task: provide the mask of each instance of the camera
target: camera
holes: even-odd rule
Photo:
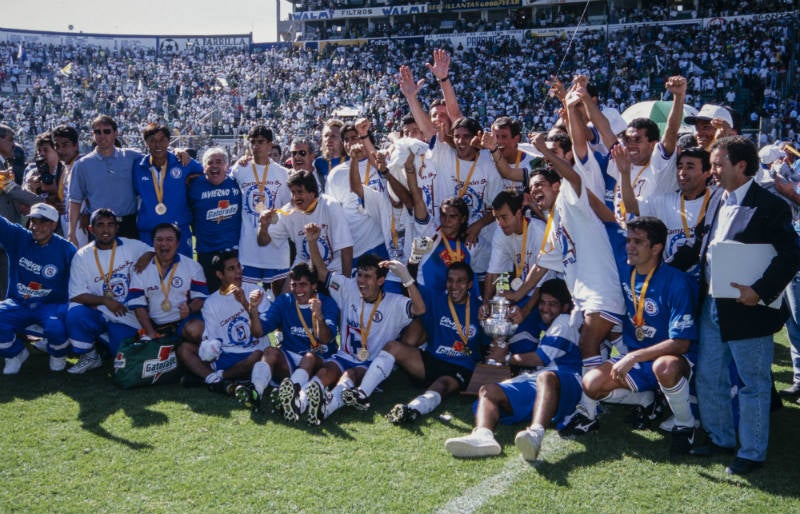
[[[40,176],[41,182],[46,185],[52,185],[55,180],[55,176],[50,173],[50,169],[48,163],[44,157],[39,156],[35,159],[35,163],[37,171]]]

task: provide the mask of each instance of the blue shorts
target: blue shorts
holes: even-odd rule
[[[332,362],[336,364],[340,369],[343,372],[353,368],[360,367],[368,368],[372,361],[370,360],[361,362],[361,361],[356,362],[348,359],[344,357],[338,352],[330,358],[325,360],[325,362]]]
[[[502,382],[498,384],[508,399],[513,412],[500,418],[500,422],[504,424],[512,424],[531,421],[536,399],[536,382],[538,374],[524,373],[511,379]],[[558,409],[552,420],[554,425],[575,411],[576,406],[580,400],[582,392],[580,377],[576,374],[556,370],[552,370],[558,377],[560,384],[560,393]],[[473,410],[477,410],[477,400],[474,405]]]
[[[7,299],[0,302],[0,356],[7,358],[15,356],[24,349],[24,343],[21,339],[16,337],[16,333],[24,333],[27,326],[37,324],[41,326],[47,339],[49,354],[55,357],[62,357],[67,355],[69,348],[66,326],[67,304],[59,304],[38,302],[22,303],[14,299]]]
[[[72,344],[73,352],[79,355],[91,351],[94,346],[95,341],[101,341],[107,346],[111,354],[115,355],[122,341],[129,338],[136,337],[138,329],[128,325],[107,320],[103,313],[97,309],[80,304],[69,308],[67,315],[67,332]],[[102,337],[107,333],[108,338]]]
[[[261,282],[265,284],[269,284],[275,281],[283,279],[287,277],[289,273],[289,269],[273,269],[259,268],[251,266],[242,265],[243,281],[250,283],[257,284]]]
[[[216,360],[211,363],[212,369],[216,371],[221,370],[226,370],[238,363],[248,358],[253,352],[222,352]]]
[[[630,390],[634,392],[651,391],[656,391],[661,388],[652,370],[653,361],[647,362],[640,362],[634,365],[625,377],[625,380]],[[691,383],[696,356],[696,352],[689,352],[681,355],[687,362],[690,368],[690,373],[689,380]],[[622,356],[610,358],[610,362],[615,363],[621,360]]]

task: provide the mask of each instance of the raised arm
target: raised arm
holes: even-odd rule
[[[321,228],[316,223],[309,223],[304,226],[306,240],[308,244],[308,252],[311,259],[313,268],[316,270],[317,276],[319,281],[324,283],[327,279],[329,271],[319,250],[318,241],[321,234]],[[343,273],[345,269],[343,266]]]
[[[687,87],[687,82],[685,78],[681,76],[671,76],[666,83],[666,88],[673,96],[673,103],[668,116],[666,128],[661,142],[665,152],[668,155],[672,155],[677,145],[678,135],[683,116],[683,110]]]
[[[418,82],[414,82],[414,78],[409,67],[404,65],[400,67],[397,77],[400,90],[407,102],[412,115],[415,121],[422,133],[426,141],[430,141],[436,133],[436,130],[432,123],[428,114],[424,109],[417,96],[422,84],[424,83],[424,79]]]
[[[580,196],[581,186],[581,177],[572,167],[570,163],[562,159],[558,156],[546,146],[544,133],[531,133],[530,141],[539,152],[541,152],[544,158],[562,178],[568,181],[575,191],[578,196]]]
[[[616,145],[611,150],[611,154],[616,164],[618,170],[620,174],[619,184],[622,196],[622,202],[625,208],[625,212],[631,213],[637,216],[639,215],[639,208],[638,201],[633,190],[630,173],[631,171],[631,164],[627,149],[622,145]]]
[[[450,57],[444,49],[435,49],[433,53],[434,61],[433,65],[425,63],[440,85],[447,110],[448,115],[453,121],[462,117],[455,92],[449,77],[449,73]]]

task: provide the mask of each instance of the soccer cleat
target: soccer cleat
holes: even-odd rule
[[[421,414],[418,410],[411,408],[406,404],[399,403],[392,407],[392,408],[386,415],[387,420],[396,425],[411,423],[415,421]]]
[[[284,415],[283,406],[279,394],[279,388],[273,388],[270,392],[270,403],[272,408],[272,412],[280,415]]]
[[[659,429],[665,432],[671,432],[677,426],[675,423],[675,419],[674,415],[667,418],[659,425]],[[695,419],[694,426],[696,428],[700,426],[700,422],[699,419]]]
[[[481,429],[475,428],[470,435],[447,439],[445,443],[445,449],[449,451],[454,457],[465,458],[475,458],[480,457],[495,456],[501,454],[501,446],[495,439],[491,432],[482,434]]]
[[[58,357],[50,356],[49,363],[49,367],[51,371],[59,372],[62,371],[66,368],[66,357]]]
[[[537,460],[541,447],[544,434],[544,430],[534,430],[531,426],[526,429],[517,433],[515,439],[515,445],[520,451],[521,455],[526,461],[533,462]]]
[[[258,412],[260,408],[261,399],[253,384],[249,383],[237,385],[234,392],[234,396],[239,403],[244,407],[254,412]]]
[[[599,422],[597,418],[589,418],[584,409],[579,405],[577,410],[572,414],[568,420],[564,420],[558,427],[558,434],[563,437],[580,436],[599,429]]]
[[[223,379],[207,384],[209,392],[231,395],[235,394],[235,386],[233,381],[224,379]]]
[[[653,402],[646,406],[635,405],[633,412],[626,420],[635,430],[645,430],[651,428],[656,420],[663,414],[663,403],[657,399]]]
[[[695,433],[696,431],[694,427],[686,427],[676,426],[672,429],[671,436],[670,455],[685,455],[689,454],[695,442]]]
[[[13,357],[9,357],[5,358],[5,363],[3,371],[3,375],[11,375],[16,374],[20,371],[22,364],[29,358],[29,353],[27,349],[23,348],[17,355]]]
[[[78,362],[67,370],[68,373],[73,374],[82,374],[93,369],[98,368],[102,366],[102,360],[96,352],[89,354],[84,354],[80,356]]]
[[[350,388],[344,390],[342,393],[342,400],[344,405],[353,407],[362,411],[366,411],[370,406],[369,400],[366,394],[359,388]]]
[[[277,395],[282,407],[284,417],[287,421],[294,422],[298,421],[301,413],[300,410],[299,401],[300,385],[292,382],[290,378],[287,377],[282,380],[277,390],[278,391]]]
[[[325,408],[328,402],[328,396],[326,391],[324,391],[320,383],[313,380],[308,386],[306,393],[308,398],[307,421],[309,425],[316,426],[321,426],[324,417]]]

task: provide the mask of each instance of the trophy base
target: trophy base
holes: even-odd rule
[[[501,382],[512,377],[510,367],[506,365],[493,365],[478,363],[474,370],[469,384],[465,390],[460,394],[473,396],[477,395],[481,385]]]

